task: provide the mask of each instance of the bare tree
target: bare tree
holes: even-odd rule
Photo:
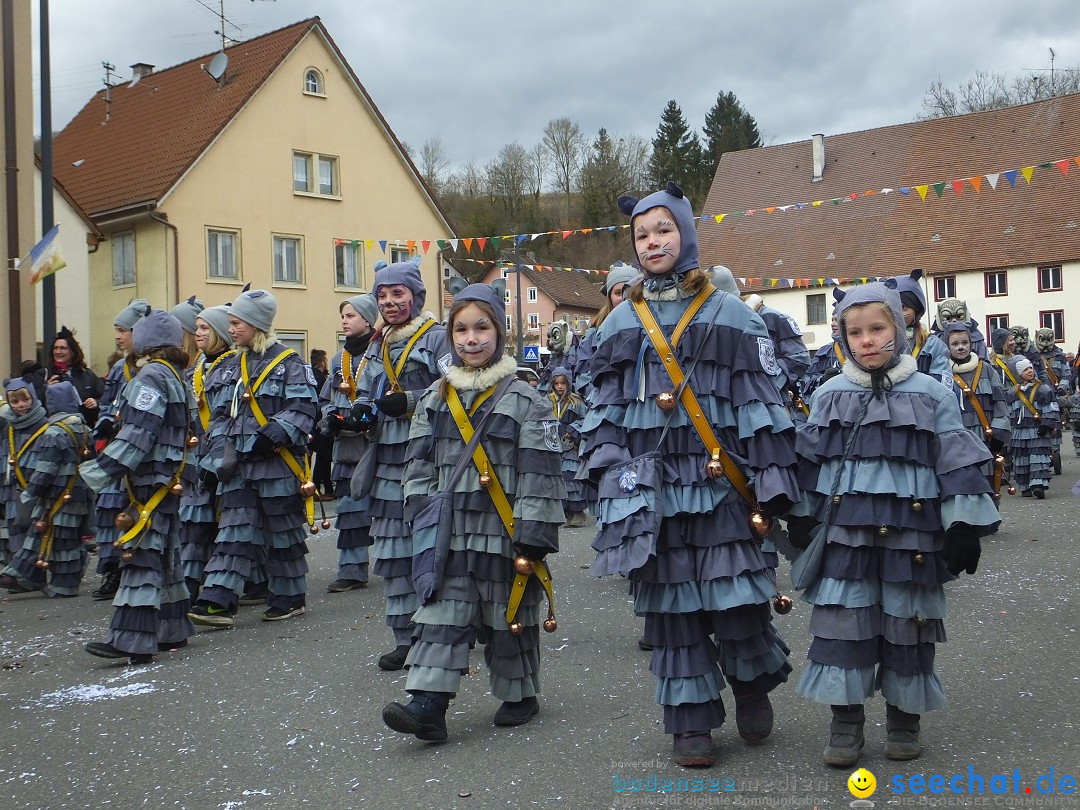
[[[529,152],[518,143],[510,143],[501,148],[497,157],[486,165],[485,170],[488,192],[493,202],[500,203],[512,222],[521,212],[524,206],[524,200],[530,190],[531,173]]]
[[[549,170],[549,155],[544,143],[539,141],[532,149],[529,154],[531,177],[533,185],[532,193],[535,206],[539,206],[544,183]]]
[[[579,126],[565,117],[550,120],[544,130],[543,144],[552,159],[556,188],[568,197],[571,193],[582,164],[583,153],[587,147],[587,142]]]
[[[436,136],[426,141],[421,148],[420,159],[420,170],[426,182],[437,196],[444,190],[445,175],[449,167],[450,163],[440,138]]]
[[[980,71],[954,88],[947,87],[939,80],[933,83],[924,97],[922,104],[924,112],[918,117],[923,120],[964,114],[1013,106],[1068,94],[1080,91],[1080,67],[1043,71],[1031,71],[1010,81],[1005,74]]]

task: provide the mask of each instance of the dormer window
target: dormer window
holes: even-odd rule
[[[324,95],[324,86],[322,74],[316,68],[308,68],[305,73],[304,84],[304,92],[309,94]]]

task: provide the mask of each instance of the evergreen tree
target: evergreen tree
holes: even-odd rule
[[[762,143],[755,119],[743,107],[733,92],[719,93],[716,102],[706,115],[703,130],[705,139],[703,172],[711,184],[721,157],[724,152],[760,147]]]
[[[678,104],[671,99],[663,112],[656,136],[652,141],[653,150],[649,165],[650,186],[661,189],[669,180],[673,180],[681,186],[688,197],[700,207],[703,203],[709,177],[703,181],[703,150],[696,133],[689,128]]]

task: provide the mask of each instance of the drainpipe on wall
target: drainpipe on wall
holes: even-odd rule
[[[18,196],[18,165],[16,115],[14,8],[13,0],[3,0],[2,11],[2,45],[4,72],[3,90],[5,153],[5,204],[7,212],[6,279],[8,298],[8,315],[9,363],[12,374],[20,368],[22,356],[20,289],[20,272],[12,266],[12,260],[20,256]]]
[[[150,211],[148,216],[152,219],[164,225],[172,231],[173,237],[173,290],[174,298],[171,304],[169,298],[168,282],[166,286],[166,303],[164,308],[167,310],[180,301],[179,282],[178,239],[178,227],[168,221],[166,214],[154,211]],[[168,256],[166,252],[166,273],[168,268]]]

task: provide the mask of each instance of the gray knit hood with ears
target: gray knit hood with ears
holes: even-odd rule
[[[634,238],[634,218],[656,207],[666,207],[673,215],[680,233],[681,250],[671,271],[676,276],[681,275],[699,266],[699,253],[694,216],[690,202],[676,183],[669,181],[665,189],[648,195],[640,200],[628,195],[619,196],[618,203],[620,210],[631,217],[631,244],[637,258],[637,250]]]
[[[839,338],[843,350],[849,361],[860,367],[848,342],[843,322],[845,313],[855,307],[872,303],[884,303],[891,309],[897,328],[897,334],[893,348],[893,356],[879,371],[883,371],[895,365],[906,351],[906,341],[904,333],[904,317],[899,295],[894,286],[889,283],[895,279],[889,279],[885,282],[873,282],[848,290],[838,304],[836,314],[840,323]]]

